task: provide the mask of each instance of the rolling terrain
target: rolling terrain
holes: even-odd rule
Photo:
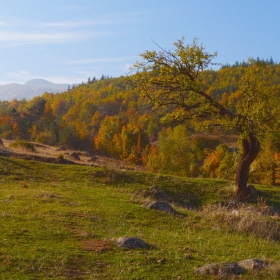
[[[248,271],[240,279],[279,279],[280,259],[279,235],[271,235],[267,232],[241,231],[226,224],[225,216],[215,208],[222,201],[230,201],[232,182],[224,180],[198,178],[198,179],[161,175],[104,166],[96,166],[52,163],[0,156],[0,217],[1,221],[0,238],[0,246],[1,278],[6,279],[216,279],[216,276],[195,274],[196,268],[208,263],[233,262],[252,258],[263,259],[269,267],[261,271]],[[153,200],[149,195],[149,189],[155,184],[169,196],[171,205],[179,214],[175,215],[142,207],[143,202]],[[258,185],[259,202],[250,206],[260,210],[267,205],[280,206],[280,188]],[[140,238],[152,246],[147,249],[127,249],[116,246],[116,240],[124,235]],[[277,215],[265,217],[254,212],[249,219],[255,221],[254,228],[265,222],[265,229],[271,224],[279,226],[279,219]],[[238,221],[239,216],[232,216],[231,211],[226,214]],[[41,146],[40,155],[45,148]],[[6,150],[10,149],[5,141]],[[34,148],[39,151],[39,145]]]

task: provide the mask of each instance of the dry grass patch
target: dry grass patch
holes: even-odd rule
[[[235,231],[240,233],[250,234],[259,237],[279,241],[280,239],[280,225],[278,221],[278,214],[276,213],[272,216],[267,215],[266,212],[263,211],[264,207],[263,205],[252,206],[247,204],[236,204],[235,207],[230,207],[219,204],[220,205],[208,205],[203,207],[200,213],[207,221],[211,222],[213,227],[217,229],[226,229]]]
[[[34,152],[36,151],[35,146],[31,143],[27,141],[17,141],[10,143],[9,147],[13,148],[20,152]]]

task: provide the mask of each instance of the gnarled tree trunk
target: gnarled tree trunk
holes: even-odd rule
[[[250,134],[248,138],[249,139],[243,139],[242,142],[242,146],[243,150],[242,157],[237,169],[235,185],[236,189],[235,188],[237,199],[241,201],[245,201],[250,200],[251,196],[252,196],[251,189],[247,186],[249,170],[251,163],[254,161],[258,154],[260,150],[260,144],[256,136],[252,134]]]

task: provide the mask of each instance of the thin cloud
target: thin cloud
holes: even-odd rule
[[[136,57],[115,57],[113,58],[103,58],[89,59],[75,60],[64,62],[62,63],[67,64],[82,64],[99,63],[107,63],[123,61],[128,60],[133,58],[134,59]]]
[[[64,29],[70,28],[76,28],[89,26],[106,25],[119,24],[123,24],[128,23],[128,21],[123,19],[116,20],[110,19],[96,19],[98,20],[81,21],[61,22],[44,22],[39,24],[43,27],[66,28]]]
[[[83,31],[71,32],[48,32],[43,33],[35,32],[6,32],[0,31],[0,42],[12,43],[21,44],[19,43],[28,44],[32,44],[55,43],[59,43],[75,41],[86,40],[102,36],[106,33],[102,32],[87,32]]]

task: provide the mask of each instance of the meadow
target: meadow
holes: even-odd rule
[[[111,169],[107,167],[98,167],[77,165],[55,164],[0,157],[0,271],[1,279],[212,279],[216,277],[195,274],[193,269],[208,263],[229,261],[234,262],[250,258],[257,258],[267,261],[273,268],[254,273],[247,273],[240,279],[279,279],[280,257],[280,240],[262,237],[246,232],[238,232],[229,226],[212,219],[203,209],[203,205],[217,205],[218,202],[230,200],[231,181],[212,179],[193,179],[126,170]],[[173,207],[180,213],[176,216],[141,207],[142,203],[149,198],[147,194],[152,185],[160,186],[173,200]],[[131,236],[140,238],[152,245],[150,249],[128,249],[117,247],[115,239],[123,236]],[[280,207],[280,190],[275,187],[256,185],[263,202],[276,207]],[[186,202],[193,207],[184,207]]]

